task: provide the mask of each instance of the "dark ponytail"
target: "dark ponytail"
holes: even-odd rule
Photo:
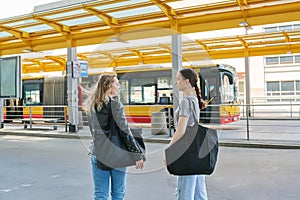
[[[193,69],[185,68],[179,71],[185,79],[188,79],[191,85],[191,86],[195,88],[196,95],[198,99],[199,107],[200,109],[204,109],[207,105],[207,102],[202,99],[201,96],[199,88],[197,84],[198,80],[199,79],[197,74]]]

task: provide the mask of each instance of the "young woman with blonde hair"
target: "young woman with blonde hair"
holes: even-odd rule
[[[91,130],[92,134],[96,134],[99,129],[99,133],[111,130],[111,124],[110,112],[112,113],[114,120],[118,127],[120,129],[127,134],[133,136],[127,122],[122,103],[118,99],[118,95],[120,87],[116,74],[103,74],[99,76],[99,80],[89,92],[85,103],[90,116],[92,115],[96,117],[89,118],[89,125],[95,130]],[[100,168],[95,155],[95,148],[92,143],[90,150],[91,150],[91,163],[94,186],[94,200],[107,200],[109,195],[109,187],[111,184],[111,196],[112,200],[123,200],[125,196],[126,178],[126,168],[114,168],[106,170]],[[139,155],[136,160],[136,169],[142,169],[144,164],[144,156],[142,151],[138,145],[133,141],[130,145],[131,150]]]

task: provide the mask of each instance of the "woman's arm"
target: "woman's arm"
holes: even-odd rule
[[[179,115],[178,125],[176,130],[171,140],[170,145],[171,145],[181,138],[184,134],[185,133],[188,121],[188,116],[182,115],[180,117]]]
[[[122,103],[118,101],[117,97],[114,97],[111,102],[112,103],[111,106],[113,116],[116,123],[120,130],[120,136],[125,143],[127,148],[130,152],[140,153],[140,156],[136,159],[139,160],[141,159],[145,160],[144,151],[140,147],[134,138],[128,125],[125,114],[123,105]]]
[[[119,128],[120,129],[127,134],[132,135],[132,134],[128,126],[128,125],[124,110],[124,107],[122,103],[118,101],[117,97],[113,97],[111,101],[111,107],[113,116],[116,123]]]

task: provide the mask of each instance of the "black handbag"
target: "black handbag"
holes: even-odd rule
[[[194,175],[199,174],[208,175],[212,174],[215,168],[217,160],[218,152],[218,138],[217,131],[213,129],[208,128],[198,124],[196,119],[193,127],[187,126],[186,130],[183,136],[165,150],[167,169],[170,174],[177,175]]]
[[[95,153],[97,160],[97,165],[100,169],[105,170],[110,170],[116,168],[121,168],[135,165],[137,161],[141,159],[141,153],[145,153],[145,145],[143,139],[141,135],[143,129],[139,128],[131,129],[132,135],[128,135],[127,133],[122,132],[117,125],[113,117],[111,109],[109,109],[109,115],[108,119],[111,119],[111,130],[105,131],[101,130],[93,134],[93,141],[95,148]],[[138,145],[141,152],[133,152],[128,149],[128,145],[126,145],[127,140],[130,140],[130,142],[134,142]]]

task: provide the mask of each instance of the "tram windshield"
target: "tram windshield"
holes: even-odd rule
[[[230,79],[229,75],[225,74],[224,74],[221,79],[222,83],[220,87],[220,91],[222,102],[223,103],[229,103],[234,101],[234,84],[230,84]]]

